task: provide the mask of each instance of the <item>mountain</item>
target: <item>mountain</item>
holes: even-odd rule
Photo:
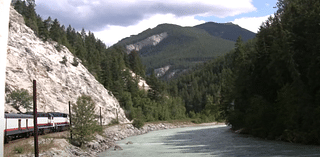
[[[249,40],[254,38],[256,34],[237,25],[232,23],[222,23],[209,22],[202,24],[193,27],[197,28],[202,29],[206,31],[211,35],[216,37],[220,37],[220,38],[232,41],[236,41],[239,36],[241,36],[242,40],[245,41]]]
[[[206,23],[195,26],[194,27],[205,30],[206,31],[213,36],[222,38],[223,39],[230,40],[235,42],[240,35],[243,41],[247,41],[254,38],[256,35],[256,34],[237,25],[232,23],[222,23],[208,22]]]
[[[104,88],[87,69],[83,66],[82,61],[74,56],[65,46],[61,46],[61,51],[57,51],[57,42],[51,40],[44,42],[36,36],[33,30],[25,25],[23,16],[22,16],[12,8],[10,10],[10,24],[7,52],[6,77],[6,95],[12,91],[23,88],[32,93],[32,80],[37,80],[37,94],[38,112],[59,112],[68,113],[68,101],[75,103],[77,98],[83,94],[91,96],[96,104],[96,113],[98,116],[100,107],[102,108],[103,124],[108,124],[111,120],[116,118],[118,113],[120,123],[121,122],[129,122],[125,115],[123,110],[120,106],[118,101],[111,92]],[[10,112],[17,112],[9,105],[5,103],[5,111]],[[76,66],[73,65],[74,59],[78,60],[79,64]],[[25,109],[20,110],[25,111]]]
[[[119,41],[116,45],[122,46],[126,47],[128,53],[133,50],[138,51],[141,57],[142,62],[146,67],[149,74],[155,69],[162,72],[157,74],[158,77],[167,78],[172,78],[175,74],[183,72],[195,66],[196,64],[201,63],[221,55],[233,49],[234,45],[233,41],[222,39],[222,38],[210,35],[206,30],[193,27],[183,27],[171,24],[162,24],[152,29],[148,29],[137,35],[132,36]]]
[[[157,76],[164,79],[169,79],[177,76],[177,74],[187,71],[196,65],[220,56],[233,49],[236,40],[240,35],[244,41],[246,41],[255,37],[255,33],[249,31],[240,27],[240,26],[230,23],[219,23],[210,22],[192,27],[183,27],[171,24],[161,24],[154,28],[146,30],[137,35],[133,35],[118,42],[116,45],[125,47],[128,54],[132,51],[136,51],[140,54],[142,62],[146,67],[148,75],[154,70]]]

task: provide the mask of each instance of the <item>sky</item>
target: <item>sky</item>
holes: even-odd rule
[[[176,24],[182,26],[193,26],[208,22],[213,22],[222,23],[231,22],[253,32],[257,33],[261,24],[271,15],[276,11],[276,7],[277,0],[58,0],[54,1],[42,0],[36,0],[36,11],[43,19],[47,19],[49,15],[53,19],[57,18],[59,22],[67,27],[69,24],[79,32],[83,27],[87,31],[93,32],[97,38],[101,39],[107,46],[111,46],[120,40],[131,35],[135,35],[149,28],[153,28],[160,24],[165,23]]]

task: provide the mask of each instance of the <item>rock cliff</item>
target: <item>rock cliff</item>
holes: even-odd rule
[[[11,7],[10,14],[9,33],[7,51],[6,76],[6,87],[9,92],[13,90],[23,88],[32,93],[32,81],[37,80],[37,94],[38,112],[61,112],[68,113],[68,101],[75,103],[78,96],[84,94],[92,97],[96,104],[96,113],[99,114],[100,108],[102,108],[103,122],[105,125],[118,116],[120,122],[129,122],[115,97],[101,84],[89,72],[81,63],[80,59],[76,59],[80,62],[77,67],[72,65],[73,60],[75,56],[65,47],[63,45],[60,52],[56,50],[57,43],[53,41],[44,42],[36,36],[32,30],[24,24],[24,18]],[[16,112],[12,107],[5,103],[5,111],[10,112]],[[62,62],[64,57],[67,59],[65,64]],[[25,111],[25,109],[20,110]]]
[[[161,77],[161,76],[165,75],[166,72],[170,69],[170,65],[167,65],[167,66],[156,69],[154,69],[154,71],[157,77]]]
[[[143,40],[136,43],[132,44],[126,46],[127,52],[129,53],[134,50],[137,51],[141,50],[143,47],[148,46],[156,46],[158,44],[164,39],[168,36],[167,32],[162,32],[164,33],[154,35],[147,38]]]

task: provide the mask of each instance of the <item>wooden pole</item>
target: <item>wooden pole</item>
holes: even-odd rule
[[[33,111],[34,121],[34,143],[35,157],[39,157],[38,142],[38,133],[37,118],[37,104],[36,97],[37,93],[36,86],[36,80],[33,80],[33,109],[34,113]]]
[[[70,133],[70,138],[72,141],[72,120],[71,107],[70,100],[69,102],[69,119]]]
[[[116,108],[116,110],[117,122],[119,122],[118,116],[118,112]]]
[[[101,105],[100,107],[100,124],[102,127],[102,122],[101,109]]]
[[[0,0],[0,27],[0,50],[1,54],[0,61],[0,107],[0,157],[4,156],[4,142],[5,134],[4,136],[5,122],[4,112],[5,96],[5,84],[6,76],[5,72],[6,70],[7,42],[8,38],[9,20],[10,2],[12,1],[6,0]]]

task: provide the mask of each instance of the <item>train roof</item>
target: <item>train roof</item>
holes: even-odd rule
[[[33,115],[22,114],[10,113],[5,113],[5,118],[33,118]]]
[[[48,117],[53,116],[51,114],[43,112],[37,112],[37,117]],[[25,112],[27,113],[23,113],[29,115],[33,115],[33,112]]]
[[[67,117],[68,115],[69,114],[58,112],[46,112],[48,113],[44,112],[38,112],[37,115],[38,113],[38,117],[46,117],[50,116],[59,117]],[[33,115],[33,112],[27,112],[24,114]]]
[[[64,116],[62,117],[67,117],[68,115],[69,114],[58,112],[47,112],[53,115],[55,117]]]

